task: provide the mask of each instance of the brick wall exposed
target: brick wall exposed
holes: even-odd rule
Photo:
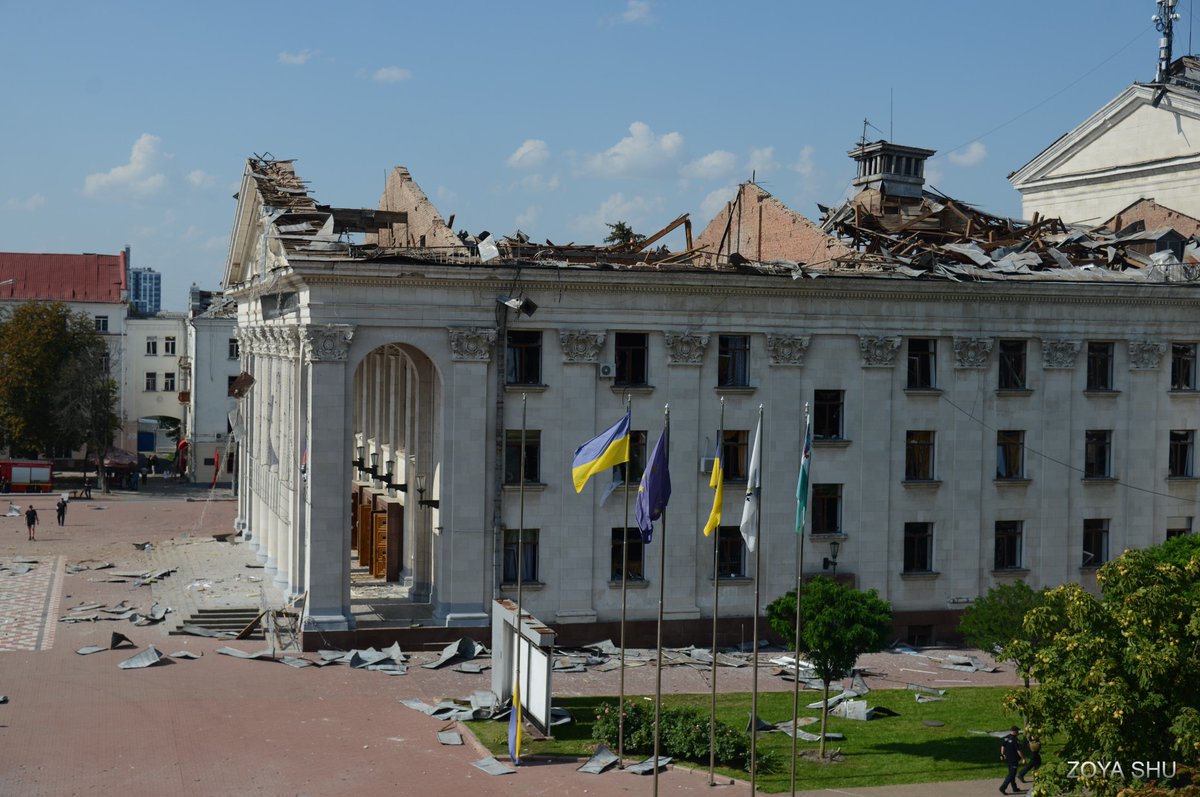
[[[403,211],[408,213],[408,224],[393,224],[390,230],[381,230],[379,236],[367,236],[367,242],[375,242],[384,247],[409,247],[442,248],[459,253],[464,253],[466,249],[441,216],[436,208],[405,167],[396,166],[389,176],[378,209],[392,211]]]
[[[1147,231],[1163,227],[1171,227],[1181,234],[1189,237],[1200,234],[1200,220],[1158,204],[1152,199],[1141,199],[1124,209],[1102,225],[1115,232],[1138,220],[1143,221]]]

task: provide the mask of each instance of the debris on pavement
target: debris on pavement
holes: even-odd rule
[[[151,644],[147,649],[124,661],[117,664],[118,668],[123,669],[137,669],[144,668],[156,665],[164,661],[162,654]]]
[[[440,744],[450,746],[456,746],[464,744],[461,734],[459,732],[451,730],[442,730],[437,732],[437,737]]]
[[[88,655],[99,652],[106,651],[110,649],[102,646],[86,646],[76,650],[77,655]]]
[[[446,646],[437,660],[433,662],[422,664],[421,668],[432,669],[438,669],[456,658],[473,659],[486,649],[470,638],[464,637]]]
[[[672,762],[673,758],[665,756],[659,756],[657,759],[657,767],[655,765],[655,759],[652,757],[632,766],[626,768],[626,772],[639,775],[648,775],[653,773],[656,768],[661,771]]]
[[[609,749],[603,745],[599,745],[593,755],[581,766],[577,768],[577,771],[587,774],[601,774],[608,769],[617,763],[618,757]]]
[[[472,765],[490,775],[501,775],[514,774],[515,770],[503,764],[491,756],[472,762]]]

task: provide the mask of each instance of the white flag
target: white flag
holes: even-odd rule
[[[744,510],[740,526],[741,533],[750,552],[755,550],[760,497],[760,458],[761,415],[754,438],[750,461]]]

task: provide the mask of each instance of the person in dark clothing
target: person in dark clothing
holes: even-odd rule
[[[60,527],[65,525],[65,518],[67,506],[67,502],[66,498],[61,498],[61,496],[56,505],[56,512],[57,522]]]
[[[31,504],[25,513],[25,517],[28,531],[28,538],[31,542],[36,540],[35,533],[35,528],[39,521],[37,513],[33,506]]]
[[[1030,772],[1039,769],[1042,763],[1040,755],[1040,741],[1031,737],[1027,737],[1026,746],[1029,753],[1029,757],[1027,762],[1020,772],[1018,776],[1022,783],[1027,782],[1026,777]]]
[[[1008,770],[1007,776],[1000,786],[999,791],[1003,794],[1008,794],[1007,787],[1011,786],[1011,793],[1016,794],[1024,793],[1025,791],[1017,788],[1016,781],[1019,764],[1024,758],[1018,736],[1019,728],[1015,725],[1010,728],[1010,733],[1003,738],[1000,750],[1001,759],[1007,764]]]

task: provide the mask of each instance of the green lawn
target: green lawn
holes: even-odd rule
[[[820,764],[801,760],[797,773],[798,789],[837,788],[988,778],[1002,779],[1004,772],[998,757],[999,740],[968,734],[967,730],[999,730],[1019,721],[1003,712],[1000,702],[1008,687],[949,689],[943,702],[916,704],[914,693],[906,690],[876,690],[866,697],[870,705],[889,709],[897,714],[864,722],[829,718],[829,731],[844,733],[847,740],[827,743],[829,749],[841,748],[847,760],[836,764]],[[540,741],[526,740],[522,750],[526,754],[589,756],[594,748],[590,730],[597,705],[604,703],[616,704],[615,698],[556,698],[554,706],[569,709],[575,722],[555,729],[556,739]],[[780,764],[777,772],[759,775],[758,781],[763,791],[776,792],[789,790],[791,738],[780,732],[759,735],[759,750],[772,750]],[[718,719],[744,729],[749,717],[750,694],[718,694]],[[466,725],[498,757],[507,757],[507,722],[478,721]],[[759,716],[770,723],[791,719],[792,693],[760,693]],[[664,704],[698,707],[707,715],[710,695],[664,695]],[[801,716],[819,716],[815,710],[805,710],[804,705],[820,698],[816,692],[801,692]],[[747,772],[718,770],[728,777],[746,779]],[[927,719],[946,723],[940,727],[928,727],[921,722]],[[816,749],[816,743],[800,742],[797,750]],[[805,727],[814,733],[820,726]]]

